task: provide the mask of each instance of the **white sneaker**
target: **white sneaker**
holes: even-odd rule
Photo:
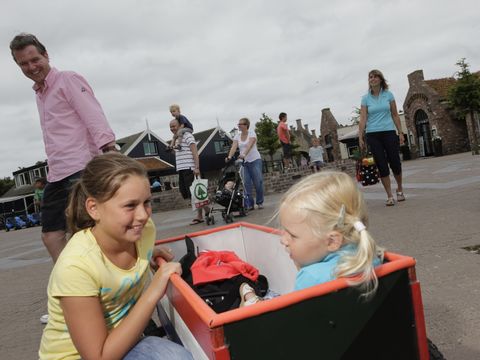
[[[40,322],[43,324],[47,324],[48,322],[49,316],[48,314],[44,314],[46,315],[42,315],[40,318]]]
[[[241,302],[239,306],[239,307],[248,306],[252,305],[262,300],[259,296],[257,296],[254,290],[250,285],[246,283],[242,283],[240,286],[239,290],[241,297]],[[249,293],[250,294],[252,295],[247,300],[246,297]]]

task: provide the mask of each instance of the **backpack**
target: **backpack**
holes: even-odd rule
[[[237,275],[232,278],[194,285],[191,271],[191,267],[197,258],[193,241],[186,235],[185,240],[187,248],[187,254],[182,257],[179,261],[182,267],[182,277],[192,288],[215,312],[219,313],[234,309],[239,307],[241,300],[239,289],[242,283],[247,282],[255,290],[256,294],[263,297],[268,292],[268,279],[264,276],[260,274],[255,282],[242,275]]]

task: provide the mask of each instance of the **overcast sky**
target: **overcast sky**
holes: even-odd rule
[[[11,175],[19,167],[27,167],[46,159],[31,80],[25,78],[10,56],[8,43],[19,32],[32,32],[43,42],[49,52],[51,65],[61,70],[75,70],[88,80],[101,104],[118,139],[143,130],[147,118],[152,130],[165,139],[170,138],[168,123],[171,118],[168,108],[171,103],[178,103],[197,131],[215,127],[217,122],[227,131],[234,127],[239,118],[247,116],[254,124],[264,112],[275,120],[281,111],[287,112],[292,125],[298,117],[319,133],[321,109],[329,107],[339,123],[346,124],[367,88],[367,72],[375,67],[383,71],[401,109],[408,87],[407,74],[422,68],[426,79],[449,77],[455,73],[457,60],[465,56],[472,70],[480,70],[480,15],[478,1],[424,0],[409,1],[367,0],[322,1],[318,0],[226,1],[84,0],[80,1],[60,0],[2,0],[0,18],[0,80],[0,149],[1,153],[0,178]]]

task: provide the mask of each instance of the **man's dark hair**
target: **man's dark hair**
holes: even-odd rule
[[[22,50],[28,46],[31,45],[35,46],[41,55],[45,55],[47,51],[44,45],[32,34],[24,33],[17,34],[10,43],[10,48],[12,56],[16,63],[16,57],[15,59],[14,51]]]
[[[281,120],[287,116],[288,115],[284,112],[281,112],[279,115],[279,120]]]

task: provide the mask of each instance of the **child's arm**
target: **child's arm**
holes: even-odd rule
[[[181,274],[181,267],[179,263],[165,263],[155,274],[150,285],[142,295],[126,317],[122,320],[120,324],[109,333],[105,323],[102,306],[98,297],[61,297],[60,302],[68,329],[74,344],[80,355],[84,359],[118,359],[123,357],[138,341],[148,322],[151,317],[157,303],[164,294],[171,274],[176,273]]]

